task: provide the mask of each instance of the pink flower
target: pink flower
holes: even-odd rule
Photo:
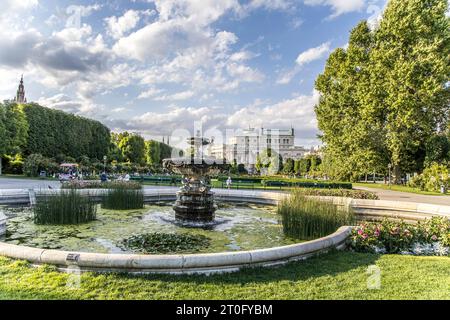
[[[436,235],[433,235],[431,238],[432,241],[437,241],[437,239],[438,239]]]
[[[361,229],[358,230],[358,235],[362,235],[363,234],[363,230]]]
[[[367,234],[363,234],[362,237],[364,240],[368,238],[368,235]]]

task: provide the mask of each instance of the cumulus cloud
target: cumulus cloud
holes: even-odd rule
[[[327,42],[317,47],[309,49],[304,52],[300,53],[296,60],[296,63],[300,66],[313,62],[313,61],[321,59],[330,53],[330,42]]]
[[[279,77],[277,81],[278,84],[286,84],[290,83],[295,76],[300,72],[303,66],[312,62],[322,59],[328,55],[331,51],[331,42],[326,42],[317,47],[311,48],[299,54],[296,60],[296,66],[292,69],[282,73]]]
[[[304,0],[304,4],[311,6],[318,6],[318,5],[331,7],[333,12],[329,18],[332,19],[337,17],[343,14],[356,11],[359,11],[363,9],[365,5],[365,0]]]
[[[141,17],[139,11],[133,10],[128,10],[123,16],[119,17],[113,16],[105,19],[107,26],[108,32],[113,38],[118,39],[122,38],[127,33],[135,28],[139,22]]]

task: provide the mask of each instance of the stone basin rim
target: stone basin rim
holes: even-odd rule
[[[48,264],[57,266],[60,271],[71,271],[75,268],[81,272],[87,271],[104,272],[119,272],[143,274],[154,273],[185,274],[199,273],[204,274],[233,272],[245,267],[263,266],[268,267],[283,264],[292,261],[302,260],[320,253],[335,249],[344,249],[353,226],[340,227],[335,233],[325,237],[302,243],[272,248],[244,251],[201,254],[169,255],[113,254],[74,252],[27,247],[0,242],[0,255],[15,259],[25,260],[34,265]],[[361,215],[374,215],[372,211],[377,210],[376,214],[390,218],[398,218],[404,215],[412,219],[421,219],[433,216],[443,216],[450,219],[450,206],[378,200],[358,200],[346,198],[326,197],[318,197],[325,201],[331,201],[339,205],[348,206],[358,210]],[[215,193],[223,200],[253,203],[276,203],[288,195],[284,192],[233,192],[226,189]],[[152,202],[170,198],[175,196],[175,190],[145,190],[145,194]],[[83,190],[94,196],[105,191],[97,190],[93,194],[91,190]],[[390,213],[393,209],[396,213],[394,215]]]

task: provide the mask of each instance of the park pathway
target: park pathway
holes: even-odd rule
[[[450,196],[428,195],[417,194],[413,193],[388,190],[366,187],[360,187],[354,187],[354,189],[369,191],[374,193],[379,196],[380,200],[409,202],[424,203],[440,205],[446,205],[450,206]]]

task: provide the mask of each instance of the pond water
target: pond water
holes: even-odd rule
[[[134,235],[157,232],[162,233],[178,233],[207,236],[210,240],[210,246],[194,252],[187,251],[181,253],[206,253],[257,249],[274,247],[296,243],[297,241],[284,236],[281,223],[275,206],[247,204],[238,204],[220,203],[216,215],[216,220],[214,224],[204,226],[196,225],[180,225],[174,218],[174,212],[170,203],[162,203],[158,205],[147,205],[144,209],[123,211],[98,209],[97,220],[86,224],[65,226],[40,226],[34,224],[32,210],[28,208],[3,208],[4,212],[8,218],[6,235],[0,240],[10,243],[48,249],[57,249],[71,251],[108,253],[134,253],[120,245],[122,240]]]

